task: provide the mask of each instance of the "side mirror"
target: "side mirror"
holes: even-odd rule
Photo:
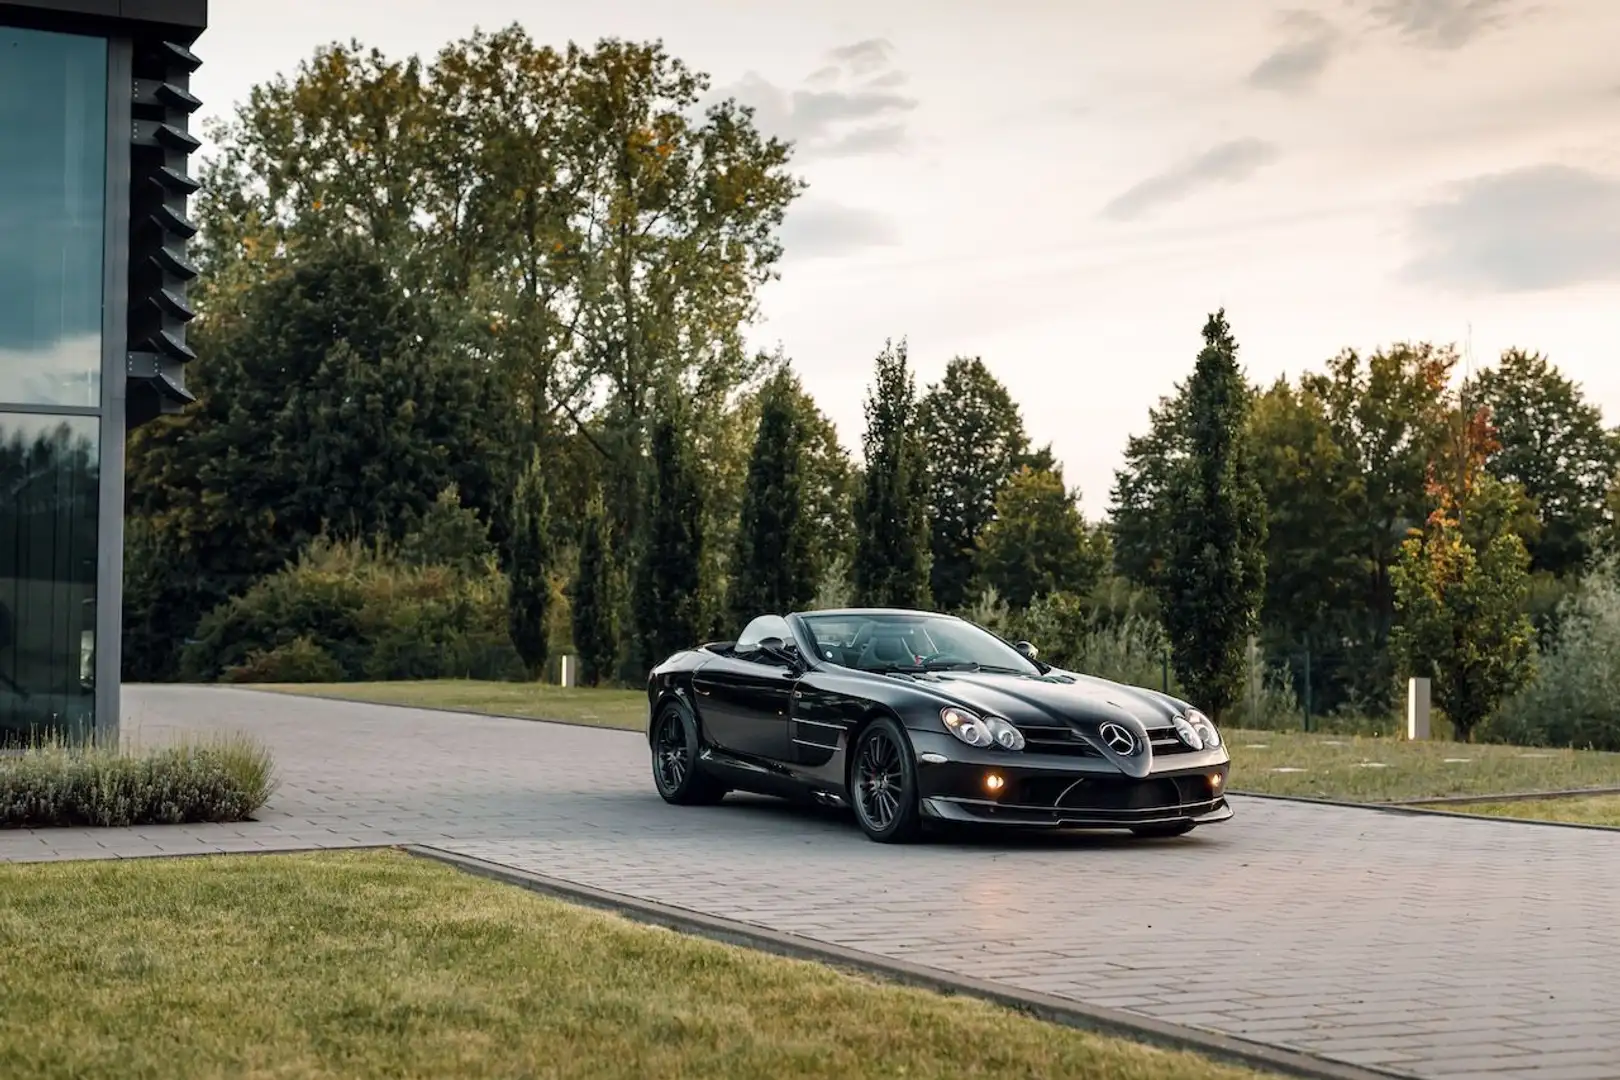
[[[1027,659],[1033,662],[1037,660],[1039,653],[1038,649],[1030,642],[1026,640],[1021,640],[1014,645],[1015,649]]]
[[[776,637],[763,638],[759,643],[759,651],[763,654],[781,661],[796,670],[804,666],[797,645]]]

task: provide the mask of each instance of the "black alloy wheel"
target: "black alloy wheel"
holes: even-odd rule
[[[1191,832],[1196,827],[1194,822],[1187,821],[1160,823],[1132,827],[1131,831],[1135,836],[1146,838],[1172,838],[1181,836]]]
[[[918,801],[915,760],[909,740],[898,724],[888,717],[881,717],[863,729],[856,742],[850,769],[850,800],[861,828],[871,840],[887,843],[901,843],[915,839],[922,829]]]
[[[684,710],[674,705],[666,705],[660,711],[653,730],[652,747],[652,764],[655,783],[662,798],[669,803],[680,805],[708,805],[720,801],[726,793],[725,789],[702,771],[697,761],[698,743],[695,725]]]

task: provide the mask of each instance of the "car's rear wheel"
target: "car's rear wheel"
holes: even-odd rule
[[[857,737],[851,762],[849,785],[852,805],[859,825],[871,840],[887,843],[902,843],[916,839],[921,829],[915,759],[909,740],[897,722],[882,716],[864,728]]]
[[[1191,832],[1196,826],[1194,822],[1183,821],[1177,822],[1136,826],[1130,830],[1136,836],[1146,838],[1172,838],[1181,836]]]
[[[695,724],[685,710],[673,705],[666,705],[659,712],[653,728],[652,747],[652,767],[656,786],[662,798],[669,803],[680,805],[709,805],[720,801],[726,793],[725,788],[704,772],[698,762],[698,736]]]

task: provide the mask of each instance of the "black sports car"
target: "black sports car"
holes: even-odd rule
[[[736,790],[852,807],[860,826],[874,841],[895,842],[914,838],[925,822],[1128,829],[1141,836],[1175,836],[1233,816],[1223,796],[1230,758],[1213,723],[1191,705],[1164,694],[1054,668],[1039,661],[1033,645],[1009,643],[970,622],[951,616],[910,610],[854,609],[759,616],[732,642],[710,643],[672,655],[649,674],[649,737],[656,788],[666,801],[677,804],[713,803]]]

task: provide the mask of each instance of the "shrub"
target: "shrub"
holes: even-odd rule
[[[20,753],[0,757],[0,828],[34,828],[76,826],[119,826],[247,821],[266,804],[276,785],[272,758],[265,748],[244,738],[209,743],[176,745],[141,754],[93,746],[76,747],[57,742],[38,744]]]
[[[411,565],[380,548],[320,540],[310,545],[296,563],[259,581],[245,594],[215,608],[204,618],[182,656],[181,671],[189,680],[288,681],[394,680],[460,677],[501,679],[521,677],[523,667],[507,635],[507,578],[487,560],[475,573],[443,565]]]
[[[1528,745],[1620,750],[1620,578],[1615,564],[1603,564],[1591,572],[1559,608],[1556,635],[1540,658],[1536,680],[1512,697],[1481,727],[1480,736],[1489,741]]]
[[[306,635],[300,635],[288,643],[268,650],[254,650],[243,663],[225,669],[221,680],[236,683],[317,683],[342,681],[344,671],[330,652]]]

